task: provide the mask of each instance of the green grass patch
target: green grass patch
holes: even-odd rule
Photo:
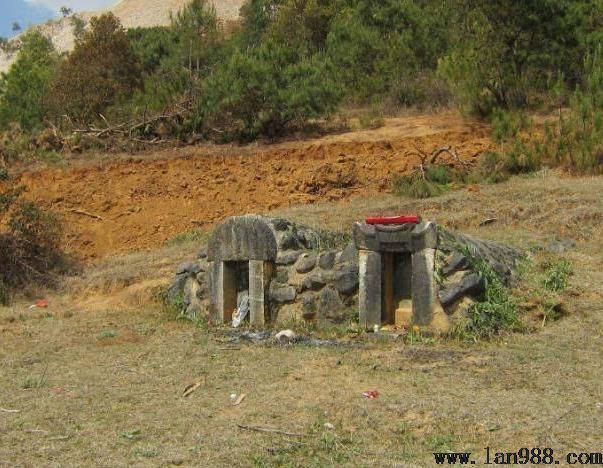
[[[423,178],[420,173],[414,173],[409,175],[395,175],[392,180],[392,186],[393,190],[396,195],[411,198],[424,199],[439,196],[445,193],[448,189],[447,185],[429,180],[426,173],[426,178]]]
[[[569,282],[569,278],[573,273],[573,269],[571,263],[565,259],[558,262],[545,265],[544,277],[542,281],[543,286],[546,290],[554,292],[560,292],[568,288]]]
[[[164,243],[167,247],[174,246],[190,243],[204,243],[208,241],[209,235],[207,232],[200,229],[195,229],[178,234]]]
[[[469,248],[459,246],[471,265],[473,270],[479,274],[484,284],[484,292],[478,300],[470,307],[467,318],[456,326],[451,334],[464,339],[475,341],[479,339],[486,339],[501,335],[506,332],[523,330],[523,326],[519,316],[518,301],[510,292],[487,261],[473,254]]]
[[[310,242],[309,248],[313,250],[320,251],[336,250],[345,248],[352,240],[351,234],[349,232],[322,230],[324,229],[314,229],[312,238]]]
[[[99,338],[104,339],[114,338],[118,336],[118,332],[114,330],[110,329],[105,329],[107,330],[102,330],[99,335]]]

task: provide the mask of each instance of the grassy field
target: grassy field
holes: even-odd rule
[[[81,277],[69,280],[63,292],[51,296],[48,310],[29,310],[25,302],[0,310],[0,466],[434,466],[432,451],[470,451],[483,461],[483,447],[506,452],[524,447],[552,447],[560,458],[567,451],[603,452],[603,398],[603,286],[603,178],[569,179],[543,173],[494,186],[474,187],[427,201],[402,200],[389,196],[290,208],[278,214],[333,229],[348,229],[351,222],[369,212],[415,211],[450,227],[495,240],[503,240],[532,250],[535,265],[552,258],[545,248],[553,239],[573,239],[577,246],[553,258],[571,261],[574,271],[568,289],[560,296],[569,315],[524,334],[507,335],[491,342],[467,343],[438,339],[400,340],[357,337],[340,329],[321,332],[328,337],[337,337],[338,345],[315,347],[300,345],[281,346],[230,341],[226,330],[209,330],[178,319],[151,299],[168,280],[176,262],[194,255],[197,245],[188,243],[112,258],[88,267]],[[377,389],[381,395],[373,401],[362,397],[362,391]],[[237,407],[232,404],[231,394],[247,395]],[[200,386],[186,398],[182,392],[193,382]],[[496,217],[495,223],[480,227],[481,220]],[[282,432],[259,432],[248,428],[263,428]]]

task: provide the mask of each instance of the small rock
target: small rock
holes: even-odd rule
[[[325,429],[330,430],[334,430],[335,428],[335,426],[331,423],[327,422],[323,425]]]
[[[290,222],[284,219],[280,218],[275,218],[271,220],[271,223],[276,231],[285,231],[291,226]]]
[[[275,281],[282,284],[287,284],[289,279],[289,272],[287,268],[285,267],[278,267],[277,270],[276,274]]]
[[[278,242],[279,248],[281,250],[295,250],[300,249],[301,245],[297,237],[291,232],[285,232],[280,238]]]
[[[359,258],[358,251],[354,243],[350,242],[342,252],[338,254],[336,259],[336,263],[349,263],[358,264]]]
[[[319,267],[326,270],[329,269],[333,268],[335,262],[335,258],[336,256],[335,252],[325,252],[320,254],[318,261]]]
[[[302,317],[307,320],[315,318],[317,310],[317,307],[315,297],[312,295],[306,295],[302,297],[302,306],[303,312]]]
[[[321,291],[319,299],[319,310],[321,318],[327,319],[337,323],[343,321],[345,307],[341,300],[337,291],[328,286]]]
[[[272,283],[270,289],[270,298],[273,302],[278,303],[286,303],[294,301],[296,297],[296,288],[289,286],[285,286],[275,285],[275,283]]]
[[[295,251],[284,254],[278,256],[276,262],[277,265],[291,265],[296,262],[302,253],[301,251]]]
[[[463,296],[475,296],[483,292],[484,288],[483,280],[476,273],[464,272],[459,272],[448,279],[439,293],[440,302],[446,308],[458,300]]]
[[[297,336],[294,331],[288,329],[286,330],[281,331],[275,335],[275,339],[278,341],[285,342],[293,341]]]
[[[564,239],[562,240],[554,240],[549,243],[546,248],[551,253],[561,254],[576,247],[576,242],[570,239]]]
[[[311,271],[315,267],[316,263],[316,255],[312,254],[302,254],[296,264],[296,271],[301,274],[307,273]]]
[[[468,269],[469,265],[467,259],[465,256],[458,252],[455,252],[450,260],[446,266],[442,270],[443,275],[447,276],[456,271]]]
[[[303,247],[307,249],[311,249],[313,244],[313,241],[316,236],[317,235],[310,230],[304,229],[298,229],[297,233],[297,237],[299,242]]]
[[[177,268],[176,273],[177,275],[184,274],[193,274],[195,275],[201,271],[201,268],[199,264],[195,262],[187,262],[180,264]]]
[[[316,273],[307,277],[303,280],[302,287],[302,291],[309,290],[313,291],[317,291],[324,287],[326,284],[325,278],[320,273]]]
[[[335,280],[335,288],[342,294],[346,295],[350,295],[356,292],[358,288],[359,282],[359,276],[358,271],[347,269],[349,270],[340,271],[336,273]]]

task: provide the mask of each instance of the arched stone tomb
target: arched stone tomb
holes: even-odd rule
[[[436,250],[438,246],[438,234],[435,224],[422,222],[396,225],[374,225],[363,223],[355,223],[353,230],[355,244],[359,251],[359,323],[367,328],[371,328],[376,325],[393,324],[401,321],[422,326],[432,325],[443,312],[438,296],[438,287],[434,274]],[[397,319],[396,314],[403,315]]]
[[[233,311],[237,308],[237,294],[244,290],[249,292],[250,325],[261,328],[269,319],[268,292],[277,255],[277,242],[274,232],[264,218],[253,215],[231,217],[215,229],[208,243],[208,263],[210,303],[210,313],[218,323],[231,323]]]
[[[308,320],[323,324],[343,323],[357,313],[362,327],[371,329],[376,325],[394,324],[406,327],[416,325],[444,332],[458,319],[464,318],[471,303],[483,293],[484,283],[480,272],[475,270],[474,259],[487,262],[504,284],[509,284],[523,253],[514,248],[448,231],[429,222],[388,226],[356,223],[353,228],[354,241],[342,250],[322,250],[319,233],[283,219],[247,215],[227,219],[215,229],[209,241],[207,252],[203,249],[196,260],[178,266],[175,280],[168,292],[168,298],[184,307],[182,312],[190,316],[203,314],[213,323],[231,324],[239,293],[242,300],[248,291],[250,326],[260,328],[270,323]]]

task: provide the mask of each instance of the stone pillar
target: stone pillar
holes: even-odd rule
[[[210,271],[210,310],[214,320],[218,323],[229,323],[232,319],[232,315],[237,305],[236,270],[234,266],[228,264],[227,262],[216,261],[214,262],[209,262],[208,266]]]
[[[371,328],[376,324],[381,326],[382,314],[382,262],[380,253],[366,250],[359,250],[359,324],[367,329]]]
[[[383,253],[381,257],[382,265],[382,291],[383,297],[382,306],[383,308],[381,320],[383,324],[390,325],[395,324],[395,311],[397,308],[397,301],[395,304],[394,277],[394,253]]]
[[[432,323],[434,311],[436,307],[438,299],[437,294],[437,284],[434,277],[435,259],[436,249],[430,248],[425,249],[412,253],[412,296],[413,324],[421,326],[427,326]]]
[[[251,260],[249,263],[249,290],[250,312],[250,324],[254,327],[263,327],[267,319],[268,304],[267,295],[272,275],[272,263],[260,260]]]

